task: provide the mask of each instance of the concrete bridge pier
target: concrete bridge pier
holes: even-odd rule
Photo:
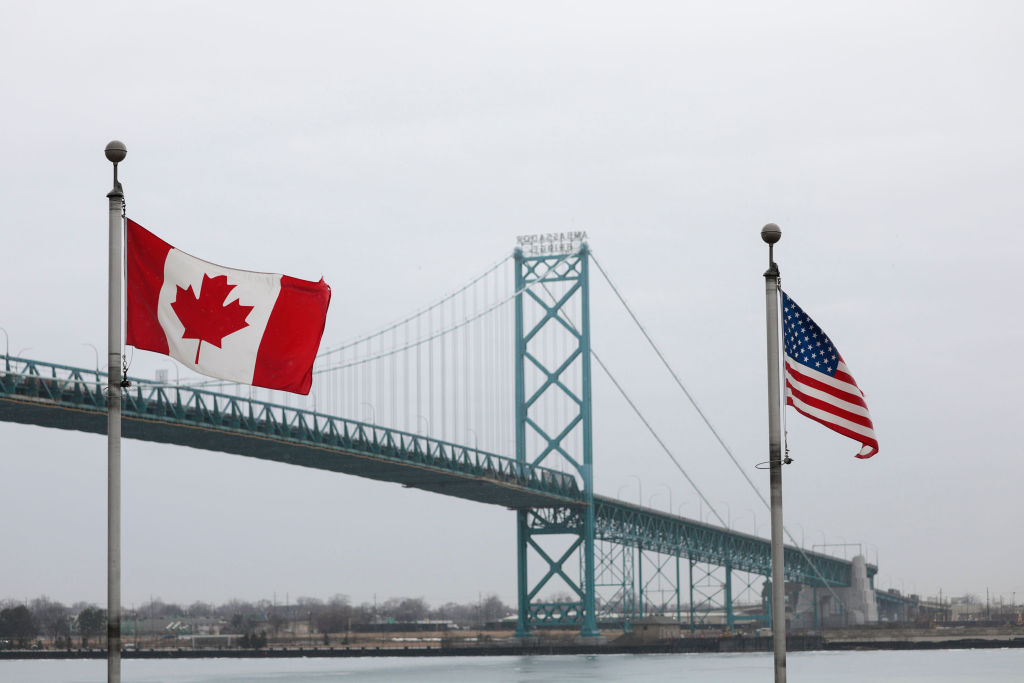
[[[794,626],[801,628],[837,627],[877,623],[879,618],[874,589],[868,576],[866,562],[862,554],[853,558],[851,562],[851,580],[849,586],[835,586],[830,590],[806,585],[802,586],[798,597],[794,615]],[[833,593],[838,597],[839,602],[833,597]]]

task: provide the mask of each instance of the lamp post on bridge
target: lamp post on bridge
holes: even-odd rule
[[[6,371],[10,371],[9,341],[9,337],[7,332],[4,328],[0,327],[0,331],[4,332],[5,342],[5,365]]]
[[[638,503],[641,507],[643,505],[642,488],[642,482],[638,475],[628,475],[636,480],[638,485]]]
[[[803,526],[799,523],[792,523],[800,528],[801,532],[800,548],[805,548],[805,531]]]
[[[368,406],[370,410],[370,425],[375,425],[376,422],[375,417],[375,406],[369,402],[364,401],[359,404],[362,406]]]
[[[751,514],[754,531],[753,532],[756,537],[757,534],[757,521],[755,512],[751,508],[747,507],[745,511]]]
[[[94,350],[95,364],[95,372],[98,381],[99,369],[99,353],[97,347],[91,343],[86,342],[81,344],[87,346]]]
[[[180,373],[178,368],[178,364],[174,363],[173,363],[169,366],[174,369],[175,375],[175,382],[176,384],[180,384]]]
[[[725,505],[727,509],[727,521],[726,526],[728,529],[732,529],[731,507],[730,507],[729,503],[723,500],[718,501],[723,505]]]
[[[669,509],[670,514],[674,508],[673,499],[673,495],[671,487],[664,483],[660,483],[659,486],[664,488],[668,491],[669,503]]]
[[[417,425],[419,420],[421,419],[425,422],[426,426],[425,436],[430,437],[430,423],[429,419],[421,414],[417,414]]]

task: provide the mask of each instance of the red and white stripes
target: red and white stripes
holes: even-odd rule
[[[863,393],[859,388],[846,365],[840,358],[835,374],[831,376],[814,370],[796,361],[787,354],[785,360],[786,402],[803,415],[820,423],[841,434],[862,443],[862,447],[856,457],[869,458],[878,452],[878,445],[873,426]]]

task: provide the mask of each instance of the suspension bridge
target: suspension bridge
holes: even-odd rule
[[[522,241],[514,254],[432,304],[377,331],[323,350],[316,361],[313,390],[308,398],[214,381],[168,381],[165,370],[156,380],[133,378],[123,397],[122,433],[124,437],[200,448],[375,479],[514,510],[517,529],[518,636],[552,625],[577,627],[583,637],[598,637],[600,625],[627,628],[648,613],[673,617],[694,630],[717,620],[729,630],[745,619],[770,623],[763,585],[772,578],[769,540],[710,523],[594,494],[591,359],[621,387],[591,348],[589,303],[592,254],[578,232]],[[106,433],[106,372],[5,355],[0,372],[0,420],[53,428]],[[825,594],[842,607],[836,592],[857,582],[855,562],[788,544],[785,551],[786,581],[812,589],[815,616]],[[710,509],[714,510],[676,459],[672,459]],[[878,567],[860,566],[869,581]],[[652,435],[668,450],[637,410]]]

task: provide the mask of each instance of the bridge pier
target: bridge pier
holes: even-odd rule
[[[724,586],[725,594],[724,598],[726,614],[726,625],[729,632],[733,632],[735,628],[735,617],[733,605],[732,586],[732,569],[730,564],[725,564],[725,581]]]
[[[517,605],[517,626],[514,634],[516,638],[526,638],[532,635],[529,626],[529,610],[527,561],[528,555],[527,541],[528,537],[527,520],[527,510],[517,510],[517,592],[518,596]]]

